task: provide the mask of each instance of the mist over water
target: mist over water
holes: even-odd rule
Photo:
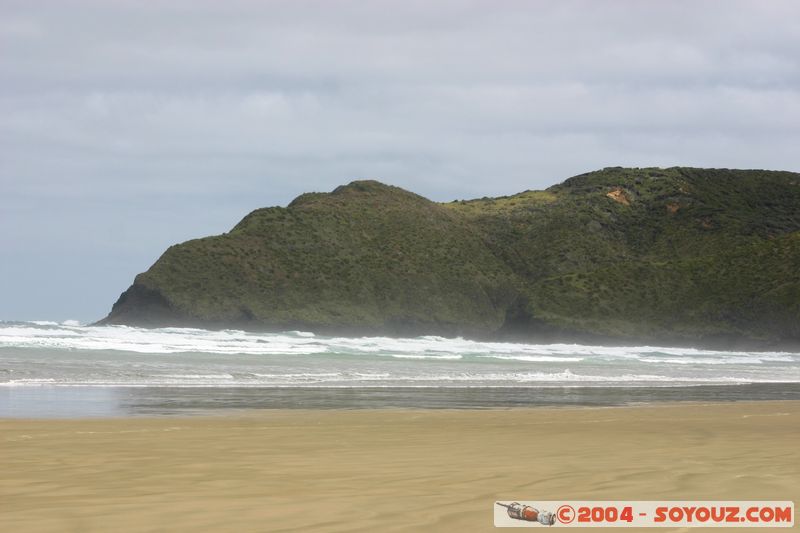
[[[72,386],[77,387],[214,387],[218,388],[277,387],[424,387],[429,388],[494,387],[672,387],[758,383],[800,383],[800,354],[784,352],[731,352],[682,348],[650,347],[609,347],[563,344],[534,344],[483,342],[430,336],[404,339],[380,337],[349,338],[316,336],[308,332],[254,333],[232,330],[214,331],[180,328],[145,329],[120,326],[83,326],[73,322],[0,322],[0,387]]]

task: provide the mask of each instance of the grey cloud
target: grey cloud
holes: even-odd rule
[[[656,166],[680,165],[800,169],[796,147],[800,140],[800,7],[795,1],[700,1],[650,2],[537,1],[347,2],[86,1],[5,2],[0,5],[0,221],[1,260],[0,318],[98,318],[136,273],[146,268],[169,243],[226,230],[252,208],[284,203],[305,190],[327,190],[355,178],[379,178],[439,200],[501,194],[548,186],[574,174],[607,165]],[[54,280],[70,279],[76,289],[65,289]]]

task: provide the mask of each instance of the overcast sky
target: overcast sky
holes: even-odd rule
[[[0,0],[0,319],[99,320],[137,273],[146,270],[170,244],[228,230],[253,208],[285,204],[303,191],[326,191],[354,179],[376,178],[442,201],[548,187],[572,175],[606,166],[693,166],[800,170],[800,2],[794,1],[392,1],[130,1]]]

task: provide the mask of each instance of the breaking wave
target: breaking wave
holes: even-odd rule
[[[434,336],[411,338],[368,337],[356,338],[318,336],[309,332],[255,333],[236,330],[213,331],[188,328],[147,329],[121,326],[85,326],[75,322],[37,322],[0,322],[0,386],[90,385],[95,386],[256,386],[554,386],[610,386],[765,383],[774,382],[800,382],[800,354],[787,352],[745,352],[645,346],[613,347],[584,345],[484,342]]]

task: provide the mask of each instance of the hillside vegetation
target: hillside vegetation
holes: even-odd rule
[[[328,193],[304,193],[288,206],[254,210],[227,234],[189,241],[172,247],[121,296],[104,322],[143,325],[188,325],[258,329],[293,329],[356,334],[432,334],[506,338],[713,345],[787,345],[800,342],[800,173],[685,168],[605,169],[573,177],[544,191],[529,191],[507,197],[436,203],[399,188],[372,181],[357,181]]]

